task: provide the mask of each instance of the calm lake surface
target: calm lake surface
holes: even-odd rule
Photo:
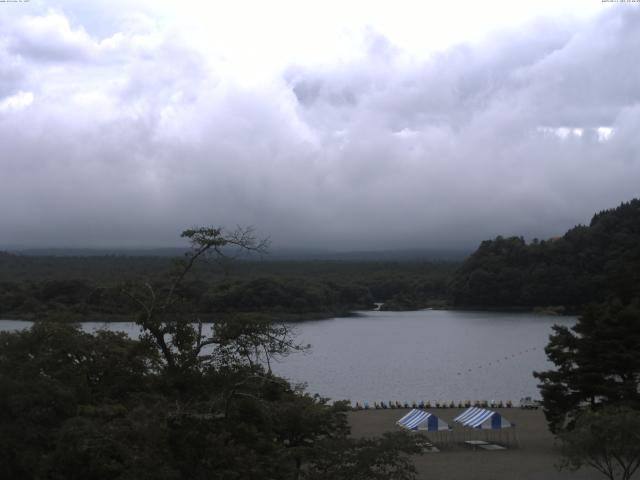
[[[510,313],[424,310],[412,312],[360,312],[353,317],[298,323],[294,326],[299,343],[312,345],[310,352],[294,354],[273,365],[274,371],[296,383],[307,382],[309,391],[335,399],[350,399],[355,402],[390,400],[409,401],[511,400],[515,402],[525,396],[539,397],[532,371],[552,368],[543,352],[553,324],[572,325],[576,318]],[[139,333],[138,327],[131,323],[104,323],[86,322],[82,327],[88,331],[104,328],[124,331],[133,336]],[[29,322],[0,320],[0,330],[13,330],[29,327]]]

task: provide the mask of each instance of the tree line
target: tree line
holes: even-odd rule
[[[458,264],[451,262],[356,262],[334,261],[268,261],[242,260],[231,263],[196,264],[190,277],[181,284],[177,293],[183,309],[198,313],[205,318],[221,314],[256,313],[278,318],[328,317],[345,314],[354,310],[372,309],[374,302],[387,302],[390,307],[399,309],[424,307],[442,303],[446,299],[448,281]],[[124,293],[127,283],[148,282],[162,288],[166,273],[178,259],[146,257],[30,257],[0,253],[0,315],[6,318],[115,319],[131,315],[138,307]]]
[[[589,303],[599,303],[615,298],[625,303],[640,296],[640,200],[634,199],[610,210],[606,210],[594,215],[588,226],[577,225],[560,237],[544,240],[533,239],[529,244],[521,237],[498,238],[482,242],[478,249],[468,258],[456,272],[450,285],[450,299],[453,306],[502,307],[517,306],[532,307],[563,306],[569,311],[580,311]]]
[[[561,440],[564,457],[563,466],[573,469],[590,466],[610,479],[629,480],[640,467],[640,322],[640,201],[633,200],[614,209],[597,213],[588,227],[576,227],[552,244],[523,246],[521,241],[503,239],[485,247],[486,251],[494,251],[501,261],[512,257],[511,265],[527,266],[527,255],[538,254],[544,261],[543,268],[562,268],[564,273],[553,280],[547,288],[556,296],[541,296],[539,300],[552,299],[554,304],[566,304],[581,307],[581,314],[573,327],[555,326],[545,351],[549,360],[555,365],[554,369],[535,373],[543,400],[543,409],[550,428]],[[533,284],[520,284],[521,292]],[[505,244],[504,253],[500,253],[499,246]],[[566,292],[562,292],[563,282]]]
[[[602,211],[594,216],[588,226],[579,225],[557,238],[527,242],[521,237],[499,237],[481,243],[477,250],[462,263],[447,261],[267,261],[245,260],[229,263],[217,259],[217,268],[209,268],[204,264],[195,265],[190,279],[181,286],[180,295],[185,306],[204,315],[259,312],[278,317],[289,315],[328,317],[355,310],[371,308],[374,302],[385,303],[383,308],[393,310],[416,309],[435,306],[494,308],[518,308],[557,307],[563,313],[579,313],[586,305],[617,298],[626,303],[640,295],[640,200],[635,199],[614,209]],[[143,281],[161,283],[175,259],[160,257],[97,256],[93,257],[32,257],[0,252],[0,316],[21,318],[40,318],[46,316],[94,317],[103,319],[131,314],[136,308],[122,293],[124,283]]]

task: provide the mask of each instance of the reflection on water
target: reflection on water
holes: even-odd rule
[[[525,396],[539,397],[532,371],[550,368],[543,351],[554,323],[572,325],[576,319],[526,314],[422,310],[415,312],[362,312],[359,316],[295,324],[299,343],[312,345],[311,351],[303,354],[294,354],[273,365],[275,372],[296,382],[308,382],[308,390],[335,399],[350,399],[354,401],[442,401],[476,399],[516,401]],[[139,335],[139,327],[131,323],[110,323],[86,322],[82,328],[88,331],[104,328],[124,331],[133,336]],[[29,322],[0,320],[0,330],[13,330],[29,327]]]

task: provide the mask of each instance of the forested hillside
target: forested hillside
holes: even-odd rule
[[[463,264],[457,271],[451,284],[451,298],[454,306],[504,307],[532,307],[563,306],[570,310],[578,310],[586,304],[618,299],[625,304],[640,296],[640,200],[635,199],[614,209],[602,211],[594,216],[588,226],[576,226],[561,237],[527,243],[522,237],[498,238],[482,242],[478,249]]]
[[[527,242],[521,237],[498,238],[482,242],[478,249],[462,264],[444,261],[264,261],[250,260],[197,266],[190,281],[184,283],[179,293],[183,308],[207,317],[222,314],[255,313],[282,318],[317,318],[343,314],[352,310],[372,308],[374,302],[385,302],[384,308],[397,310],[449,305],[456,307],[507,308],[563,307],[566,312],[580,311],[584,305],[606,301],[615,298],[626,304],[640,296],[640,200],[636,199],[596,214],[588,226],[576,226],[561,237]],[[25,256],[0,252],[0,316],[7,318],[36,318],[70,315],[77,318],[107,319],[127,316],[136,310],[136,305],[123,294],[123,286],[130,282],[160,282],[175,260],[167,257],[87,256],[83,257]]]
[[[194,269],[192,278],[183,284],[179,293],[183,308],[207,318],[215,315],[258,312],[265,316],[290,319],[319,318],[343,314],[353,310],[373,308],[373,302],[386,302],[398,309],[419,308],[442,303],[447,295],[447,286],[458,263],[438,261],[363,262],[359,261],[268,261],[245,260],[230,263],[200,264]],[[157,257],[95,256],[76,257],[29,256],[0,253],[0,316],[6,318],[23,318],[36,319],[46,317],[102,320],[119,319],[136,311],[136,304],[123,293],[123,286],[130,282],[162,283],[162,279],[171,268],[176,259]]]

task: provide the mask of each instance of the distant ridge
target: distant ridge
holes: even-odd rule
[[[417,249],[395,250],[350,251],[341,252],[339,251],[313,251],[280,249],[276,249],[264,258],[274,260],[297,260],[342,261],[411,261],[428,260],[459,261],[465,259],[471,252],[471,250],[443,249]]]
[[[285,249],[274,249],[260,258],[267,261],[278,261],[295,260],[306,261],[310,260],[325,261],[418,261],[423,260],[460,261],[467,257],[471,252],[470,250],[442,249],[379,250],[371,251],[325,251],[283,248]],[[165,248],[24,248],[10,248],[3,250],[9,253],[27,256],[75,257],[121,256],[140,257],[174,257],[184,255],[188,250],[187,248],[167,247]],[[259,258],[256,256],[243,257],[253,260]]]
[[[167,247],[169,248],[58,248],[52,247],[50,248],[8,248],[3,250],[9,253],[28,256],[76,257],[115,256],[150,257],[171,257],[180,256],[187,252],[188,248]]]

